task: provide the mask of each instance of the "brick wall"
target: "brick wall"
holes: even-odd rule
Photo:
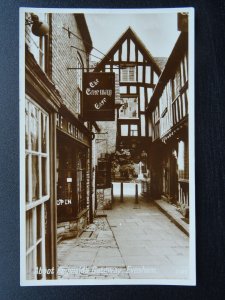
[[[51,78],[56,87],[59,92],[64,103],[70,112],[78,118],[78,108],[77,93],[78,89],[77,78],[78,70],[68,70],[68,68],[77,68],[77,62],[78,52],[83,63],[83,67],[87,67],[87,57],[84,45],[74,14],[52,14],[52,43],[51,48],[52,52],[51,63],[52,67]],[[62,223],[58,223],[57,233],[58,237],[67,238],[78,236],[82,232],[89,222],[89,211],[87,211],[76,220]],[[86,186],[87,210],[90,206],[89,200],[90,198],[90,162],[91,164],[90,155],[90,150],[88,149],[86,164]],[[80,38],[80,39],[68,33],[64,28],[68,29]],[[80,51],[70,46],[76,47],[84,51]]]
[[[84,67],[87,67],[86,59],[86,53],[70,47],[73,46],[85,51],[85,49],[83,41],[72,35],[68,36],[68,32],[62,27],[68,28],[75,34],[81,38],[81,35],[74,16],[73,14],[53,14],[52,17],[52,80],[55,84],[60,93],[65,105],[67,106],[70,111],[77,115],[77,74],[78,70],[68,70],[67,68],[71,68],[77,67],[77,57],[79,52],[81,58],[83,63]]]

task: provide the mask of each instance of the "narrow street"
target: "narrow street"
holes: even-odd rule
[[[194,89],[193,80],[189,81],[189,72],[193,73],[192,54],[189,58],[189,22],[193,17],[188,10],[156,14],[149,10],[147,14],[126,12],[122,14],[115,11],[105,14],[72,11],[67,13],[42,12],[26,8],[21,14],[21,21],[24,25],[24,35],[21,41],[22,48],[21,67],[25,87],[21,95],[21,196],[21,282],[25,285],[31,282],[67,279],[100,279],[100,284],[104,284],[103,279],[152,279],[153,283],[178,284],[172,280],[181,279],[180,283],[193,284],[195,279],[194,232],[195,200],[194,177],[194,160],[189,160],[194,158],[194,126],[189,127],[189,115],[193,119],[193,101]],[[75,280],[74,284],[85,284],[90,282]],[[157,34],[152,35],[152,28],[157,29]],[[65,280],[62,284],[71,284]]]
[[[135,203],[135,198],[130,195],[125,195],[122,204],[119,197],[115,197],[112,210],[103,211],[85,231],[77,238],[62,241],[58,246],[58,279],[152,279],[158,279],[162,278],[169,279],[184,279],[188,277],[188,258],[189,244],[188,237],[182,232],[155,206],[154,202],[147,200],[140,196],[138,203]]]

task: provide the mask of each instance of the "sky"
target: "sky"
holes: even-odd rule
[[[92,14],[86,13],[85,16],[92,40],[93,46],[105,54],[109,51],[114,44],[127,29],[130,26],[135,32],[153,56],[158,57],[168,57],[172,50],[179,35],[177,28],[177,13],[174,12],[166,13],[123,13],[94,13]],[[103,58],[101,54],[95,50],[91,53],[101,58]]]

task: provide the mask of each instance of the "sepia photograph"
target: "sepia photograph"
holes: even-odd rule
[[[25,286],[66,285],[138,285],[142,284],[167,285],[196,285],[195,220],[195,181],[194,78],[194,9],[189,7],[162,9],[59,9],[22,7],[20,11],[19,49],[20,79],[20,285]]]

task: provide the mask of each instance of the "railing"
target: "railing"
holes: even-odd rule
[[[189,207],[189,180],[187,179],[179,179],[178,182],[178,200],[180,205],[185,205],[183,206]]]

